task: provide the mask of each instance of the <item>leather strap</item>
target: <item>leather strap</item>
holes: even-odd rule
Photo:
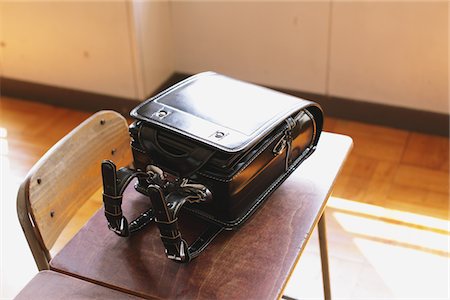
[[[223,227],[219,225],[211,223],[209,227],[197,238],[190,247],[182,237],[182,236],[178,226],[178,215],[182,206],[193,196],[182,190],[173,192],[165,197],[160,187],[156,185],[149,185],[149,193],[155,215],[155,221],[160,231],[160,237],[166,249],[166,254],[168,258],[181,262],[187,262],[198,256],[199,253],[204,250],[209,243],[223,230]]]
[[[122,204],[123,192],[133,178],[148,176],[144,173],[135,171],[127,168],[121,168],[117,173],[115,164],[111,160],[106,160],[102,162],[103,194],[104,210],[109,229],[113,231],[120,236],[128,236],[132,233],[142,228],[153,220],[154,216],[151,208],[150,209],[141,214],[138,218],[129,223],[123,214],[121,206]]]
[[[162,172],[150,170],[148,173],[138,171],[127,168],[121,168],[118,172],[114,163],[109,160],[102,161],[102,171],[104,192],[103,196],[105,215],[108,222],[108,228],[120,236],[125,237],[142,228],[154,220],[158,227],[160,232],[160,236],[166,250],[167,257],[179,262],[188,262],[195,257],[223,230],[222,226],[211,223],[207,229],[197,238],[190,247],[183,238],[178,226],[178,215],[183,205],[187,202],[197,202],[210,200],[212,196],[206,188],[199,184],[189,184],[186,179],[176,184],[164,181]],[[141,186],[138,190],[149,196],[153,208],[145,212],[132,222],[128,223],[121,208],[123,195],[125,189],[132,179],[137,177]],[[143,190],[142,183],[146,182],[147,185]]]

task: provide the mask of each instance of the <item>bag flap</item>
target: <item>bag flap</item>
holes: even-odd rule
[[[270,89],[237,80],[211,72],[205,72],[193,76],[175,85],[146,101],[131,111],[132,117],[167,129],[189,137],[195,140],[230,153],[238,152],[252,146],[289,116],[304,108],[316,104],[312,102],[281,93]]]

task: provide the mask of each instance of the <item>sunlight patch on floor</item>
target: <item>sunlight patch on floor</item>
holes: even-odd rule
[[[9,151],[8,142],[6,139],[2,138],[0,138],[0,155],[5,156],[3,155],[8,155]]]
[[[406,299],[448,299],[449,293],[449,257],[442,256],[400,246],[369,240],[362,238],[355,238],[354,242],[358,248],[388,288],[394,294],[391,296]]]
[[[338,222],[346,231],[363,238],[373,240],[382,241],[386,243],[391,243],[401,245],[405,248],[410,248],[445,256],[448,254],[448,243],[449,235],[422,229],[412,228],[404,225],[394,224],[384,221],[338,212],[332,213]]]
[[[0,138],[7,138],[7,129],[3,127],[0,127]]]
[[[410,299],[425,299],[439,298],[446,299],[449,295],[449,268],[450,264],[449,251],[450,236],[449,231],[449,221],[419,214],[401,211],[334,197],[328,202],[328,207],[332,208],[332,215],[342,229],[353,236],[352,240],[360,253],[382,280],[387,290],[392,291],[392,296]]]
[[[357,299],[448,299],[450,295],[449,289],[450,275],[450,233],[448,220],[384,207],[335,197],[330,197],[326,211],[328,229],[329,259],[332,296],[336,298]],[[285,291],[287,296],[297,299],[323,299],[320,260],[316,230],[310,242],[303,254]]]
[[[0,299],[12,299],[37,272],[35,263],[18,220],[16,209],[16,198],[18,189],[22,179],[21,177],[14,175],[13,170],[14,167],[11,162],[8,151],[7,130],[0,127],[0,210],[0,274],[7,274],[7,276],[0,276]],[[9,245],[14,245],[14,247],[8,246]]]
[[[373,217],[381,218],[400,223],[406,223],[415,226],[421,226],[429,229],[450,232],[450,221],[425,215],[386,208],[370,204],[358,202],[336,197],[330,197],[327,207],[348,212],[352,212],[358,214],[362,214]]]

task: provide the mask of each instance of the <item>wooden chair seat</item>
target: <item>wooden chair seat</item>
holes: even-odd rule
[[[31,299],[35,300],[64,299],[117,299],[130,300],[143,299],[138,297],[115,290],[111,289],[63,274],[47,270],[45,270],[38,273],[21,291],[14,299],[17,300],[27,300]]]

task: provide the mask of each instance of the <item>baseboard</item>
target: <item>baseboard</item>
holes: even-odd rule
[[[65,107],[73,109],[94,112],[104,109],[110,109],[118,112],[127,117],[131,110],[138,105],[145,99],[137,99],[118,97],[84,91],[53,86],[8,78],[0,77],[0,94],[6,96],[29,100],[57,106]],[[156,93],[180,81],[180,74],[173,74],[154,92]]]
[[[346,119],[424,133],[445,136],[449,136],[450,119],[448,114],[432,112],[356,100],[299,91],[269,87],[276,90],[299,97],[317,102],[323,107],[326,116]],[[1,77],[0,82],[0,91],[2,95],[37,101],[53,105],[62,106],[74,109],[89,111],[97,111],[103,109],[111,109],[127,116],[131,110],[145,99],[133,99],[117,97],[70,89],[57,87]],[[148,98],[160,91],[190,76],[190,74],[180,73],[174,73]]]
[[[448,114],[413,109],[383,104],[369,102],[332,96],[328,96],[296,91],[281,89],[277,89],[283,92],[302,98],[311,100],[319,103],[322,107],[326,116],[339,118],[384,126],[411,131],[444,136],[449,137],[450,122],[450,118]]]
[[[71,89],[52,86],[2,77],[0,80],[0,91],[2,95],[35,101],[47,104],[86,111],[97,111],[103,109],[111,109],[119,112],[125,116],[130,109],[138,104],[138,99],[129,99]]]

